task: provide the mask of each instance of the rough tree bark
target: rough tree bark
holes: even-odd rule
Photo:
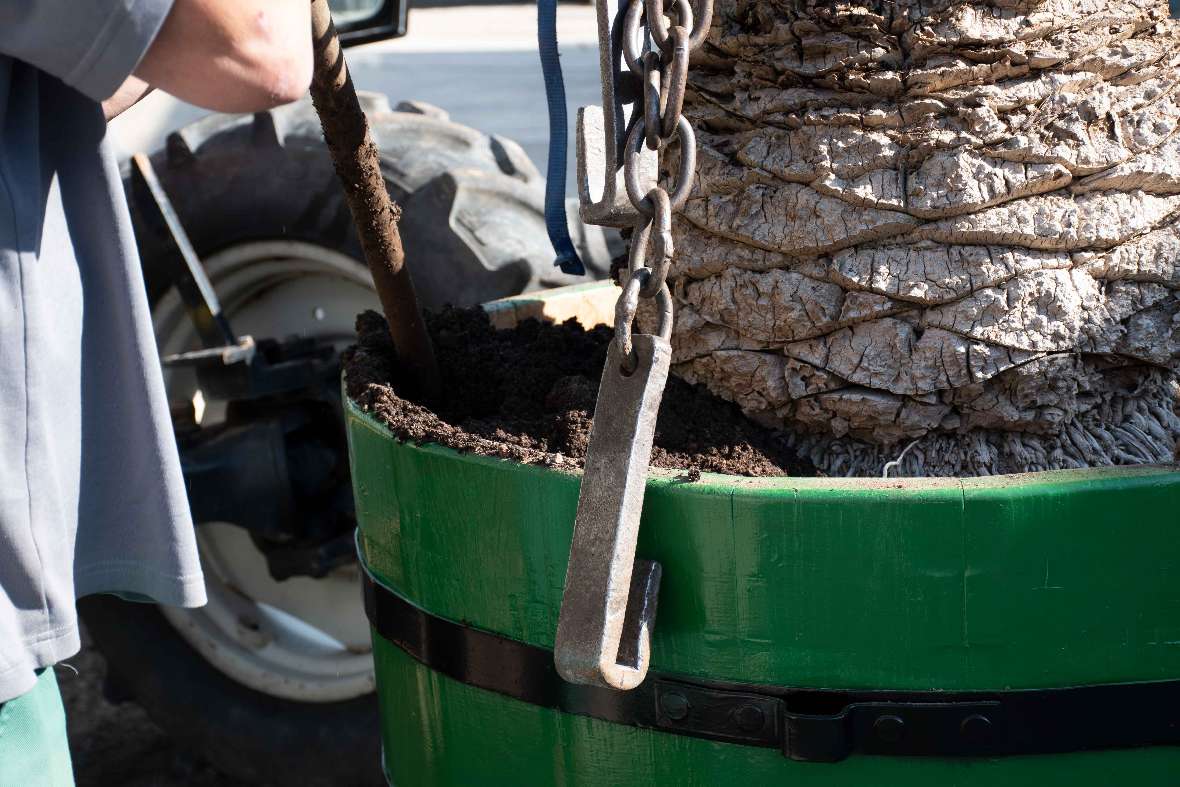
[[[674,371],[739,404],[751,417],[786,428],[799,449],[831,475],[877,475],[907,447],[898,475],[966,475],[1174,460],[1177,451],[1180,341],[1180,28],[1168,20],[1165,0],[718,0],[710,42],[694,57],[686,113],[701,131],[697,186],[676,224]]]

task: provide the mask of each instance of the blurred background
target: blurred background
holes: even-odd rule
[[[546,170],[548,118],[536,40],[536,7],[534,3],[507,4],[467,0],[462,6],[450,0],[411,0],[406,37],[350,48],[347,57],[357,89],[385,93],[393,106],[404,99],[425,102],[445,110],[455,122],[518,141],[542,173]],[[237,787],[240,783],[223,775],[171,739],[132,701],[114,705],[104,697],[105,662],[84,630],[82,652],[56,669],[67,711],[77,782],[82,787],[93,785]],[[567,196],[576,196],[572,157],[574,125],[579,106],[601,103],[594,6],[586,2],[562,2],[558,12],[559,38],[567,92],[570,158],[567,169]],[[160,149],[169,133],[209,113],[156,92],[114,121],[109,128],[119,159]],[[367,9],[373,0],[331,0],[337,8],[353,2]]]
[[[347,57],[357,89],[385,93],[393,104],[403,100],[421,100],[446,110],[454,121],[490,133],[499,134],[519,142],[542,172],[546,169],[547,141],[547,112],[536,42],[536,4],[457,4],[443,0],[411,2],[406,37],[350,48]],[[558,30],[566,87],[571,154],[567,172],[567,196],[577,196],[572,164],[573,138],[577,107],[600,103],[595,14],[592,3],[561,3],[558,15]],[[110,127],[121,160],[136,152],[157,150],[168,133],[203,116],[207,112],[157,92],[115,120]],[[345,0],[366,6],[370,0]]]

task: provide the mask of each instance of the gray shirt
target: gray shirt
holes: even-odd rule
[[[159,366],[145,290],[118,170],[105,139],[106,125],[98,102],[109,96],[136,67],[168,13],[172,0],[0,0],[0,703],[33,688],[36,670],[76,653],[79,645],[74,598],[90,593],[115,592],[151,598],[163,603],[192,606],[204,603],[204,589]]]

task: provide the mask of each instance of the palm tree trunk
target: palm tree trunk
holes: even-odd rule
[[[1162,0],[717,0],[712,35],[693,63],[686,113],[701,132],[697,186],[677,221],[674,287],[679,303],[674,341],[676,373],[736,402],[759,421],[786,428],[799,449],[830,475],[877,475],[907,447],[898,475],[967,475],[1174,460],[1180,428],[1180,32]]]

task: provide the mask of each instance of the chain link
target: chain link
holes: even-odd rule
[[[632,340],[632,325],[638,310],[639,301],[642,291],[652,278],[652,271],[648,268],[641,268],[629,277],[616,304],[615,317],[615,340],[624,359],[623,368],[628,374],[634,371],[636,366]],[[673,303],[669,288],[664,284],[657,291],[655,295],[659,318],[658,335],[667,342],[670,338],[673,316]]]
[[[661,123],[662,105],[661,86],[662,78],[660,53],[653,51],[648,51],[642,56],[644,95],[643,100],[643,128],[646,145],[650,150],[659,150],[661,139]]]
[[[628,70],[642,83],[642,97],[637,96],[632,123],[625,141],[623,167],[627,195],[640,216],[632,231],[627,278],[616,309],[615,331],[619,347],[633,370],[631,329],[640,298],[656,298],[660,315],[660,336],[670,337],[673,305],[667,278],[674,254],[671,226],[673,212],[684,207],[692,187],[696,165],[696,141],[693,126],[682,114],[690,55],[706,38],[712,18],[712,0],[687,0],[671,0],[671,7],[665,7],[664,0],[629,0],[623,19],[621,50]],[[655,151],[660,165],[673,138],[679,143],[679,162],[676,179],[667,187],[658,184],[649,189],[642,181],[642,160],[644,148]]]
[[[644,0],[644,7],[648,31],[654,44],[662,51],[667,51],[669,44],[669,27],[664,19],[666,11],[662,0]],[[690,0],[674,0],[678,24],[692,30],[694,19],[693,8]]]
[[[689,46],[690,34],[686,26],[678,25],[671,28],[669,37],[670,47],[665,51],[663,61],[667,70],[661,75],[667,90],[664,94],[661,118],[661,136],[666,139],[672,135],[680,118],[686,89],[690,50]]]
[[[646,220],[637,225],[631,239],[628,261],[628,274],[633,275],[645,267],[650,267],[652,275],[640,292],[643,297],[654,297],[665,282],[674,252],[671,230],[672,204],[668,194],[663,188],[657,187],[648,192],[647,198],[655,207],[654,215],[651,220]],[[647,266],[647,250],[649,242],[652,244],[653,262],[651,266]]]
[[[641,179],[640,161],[646,132],[644,123],[636,123],[631,130],[626,144],[624,162],[624,181],[631,204],[643,215],[650,218],[654,215],[654,206],[647,200]],[[671,195],[672,209],[679,210],[684,206],[691,191],[695,173],[696,156],[695,133],[689,121],[682,116],[678,120],[675,136],[680,140],[680,159],[677,178]]]

